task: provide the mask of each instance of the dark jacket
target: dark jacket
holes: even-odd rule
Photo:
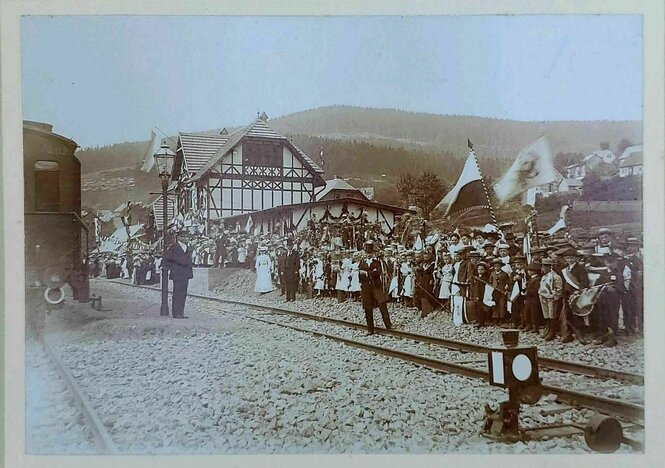
[[[469,300],[475,300],[482,301],[484,294],[486,284],[489,276],[488,272],[485,272],[482,276],[474,275],[470,281],[469,294]]]
[[[534,302],[535,303],[539,303],[540,299],[539,295],[539,291],[541,279],[541,275],[537,275],[529,278],[527,281],[525,293],[525,301],[528,303]]]
[[[190,249],[184,251],[178,242],[174,242],[168,250],[164,259],[164,266],[169,269],[171,280],[177,281],[186,280],[193,278],[192,259],[192,253]]]
[[[287,276],[297,276],[299,272],[300,266],[300,255],[297,250],[293,249],[293,250],[289,251],[285,258],[284,265],[284,274]]]
[[[507,273],[503,271],[495,272],[497,271],[492,271],[489,275],[489,281],[493,288],[501,292],[505,293],[509,292],[510,279]]]
[[[359,266],[360,273],[359,277],[361,286],[361,294],[362,304],[364,309],[371,309],[380,305],[387,301],[387,297],[383,289],[382,278],[383,271],[381,262],[377,259],[373,259],[368,266],[367,260],[362,261]],[[362,274],[363,271],[367,274]]]

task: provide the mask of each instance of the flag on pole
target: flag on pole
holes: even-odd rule
[[[160,139],[158,138],[154,128],[151,131],[151,139],[150,144],[144,156],[142,166],[140,170],[147,173],[151,171],[155,164],[154,154],[159,150],[160,146]]]
[[[531,254],[531,248],[532,250],[531,243],[531,226],[529,226],[529,229],[525,235],[523,242],[523,253],[526,259],[527,259],[527,263],[530,264],[532,259]]]
[[[499,203],[503,203],[515,196],[532,188],[555,181],[561,177],[552,162],[552,156],[546,136],[542,136],[532,144],[521,150],[514,162],[508,171],[503,177],[495,186],[495,192]]]
[[[468,210],[475,208],[484,208],[491,209],[491,207],[482,179],[477,160],[473,149],[473,145],[469,142],[469,151],[467,159],[461,174],[456,184],[453,188],[439,203],[435,209],[441,209],[447,205],[444,215],[446,217],[455,213]]]
[[[527,190],[527,191],[523,193],[522,198],[522,205],[528,205],[535,208],[536,201],[537,189],[536,187],[532,187]]]
[[[550,236],[561,230],[566,228],[565,214],[569,208],[569,206],[568,205],[564,205],[561,209],[560,216],[559,220],[549,229],[548,228],[547,232]]]
[[[254,225],[251,215],[249,215],[247,221],[247,223],[245,229],[246,234],[247,233],[251,233],[251,230]]]

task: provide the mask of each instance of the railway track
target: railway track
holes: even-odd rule
[[[117,454],[118,450],[116,445],[113,441],[89,400],[79,386],[71,372],[58,353],[50,338],[40,332],[39,337],[49,357],[53,362],[58,372],[73,396],[73,401],[81,413],[86,424],[90,430],[100,454]]]
[[[323,331],[299,327],[292,324],[245,314],[223,311],[226,313],[331,339],[353,347],[392,357],[441,372],[452,373],[472,378],[489,379],[487,370],[458,363],[406,352],[351,339]],[[543,384],[544,392],[556,395],[557,401],[573,406],[588,408],[642,426],[644,419],[644,406],[638,403],[628,402],[549,384]],[[539,357],[540,368],[601,379],[611,379],[643,386],[644,379],[642,375],[549,358]],[[274,315],[289,316],[296,319],[337,325],[348,329],[365,330],[364,324],[294,311],[272,306],[190,293],[189,296],[205,300],[262,310]],[[472,343],[451,340],[376,327],[376,333],[387,336],[421,343],[432,344],[456,351],[471,353],[487,353],[488,347]],[[117,284],[159,291],[156,287],[131,285],[118,281],[113,281]]]

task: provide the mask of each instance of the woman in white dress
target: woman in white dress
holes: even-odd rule
[[[248,248],[243,245],[241,243],[239,248],[238,246],[238,263],[240,264],[240,268],[245,268],[245,263],[247,260],[247,249]],[[267,254],[267,250],[266,248],[266,252]]]
[[[324,264],[320,253],[314,260],[313,276],[314,288],[317,292],[317,296],[320,296],[325,284],[324,269]]]
[[[341,263],[340,268],[338,285],[337,289],[341,291],[348,292],[351,279],[351,270],[352,260],[345,253]]]
[[[389,294],[396,302],[399,298],[399,270],[401,266],[402,257],[400,256],[396,258],[393,262],[393,276],[390,283],[389,288]]]
[[[442,258],[443,264],[439,270],[439,274],[441,282],[439,290],[439,299],[448,300],[451,295],[451,286],[453,279],[454,267],[451,255],[445,254]]]
[[[270,292],[275,289],[273,288],[271,273],[272,269],[272,263],[266,247],[260,247],[256,259],[255,266],[257,275],[255,287],[255,291],[264,294]]]
[[[401,264],[400,271],[404,279],[403,282],[401,293],[400,295],[403,297],[405,303],[410,307],[414,293],[414,279],[411,256],[410,254],[405,261]]]

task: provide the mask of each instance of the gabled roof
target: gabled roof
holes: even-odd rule
[[[621,159],[620,163],[620,167],[629,167],[643,165],[643,153],[641,150],[633,152],[625,158]]]
[[[332,191],[337,190],[342,190],[358,192],[360,194],[366,199],[369,200],[360,190],[352,186],[344,180],[339,178],[334,178],[334,179],[326,181],[326,185],[320,192],[316,194],[317,201],[320,200],[327,195]]]
[[[279,134],[272,129],[265,121],[259,118],[250,126],[245,136],[255,137],[268,138],[281,139],[286,138]]]
[[[208,135],[185,133],[180,132],[179,135],[184,158],[187,169],[190,174],[196,174],[201,167],[224,145],[229,138],[228,134]]]
[[[315,162],[300,149],[294,144],[289,140],[288,143],[289,146],[296,151],[296,153],[300,155],[305,161],[315,172],[319,174],[323,174],[324,172],[322,168],[318,166]]]
[[[162,197],[161,193],[156,199],[151,202],[152,209],[155,220],[155,223],[158,229],[158,230],[162,230],[163,222],[163,216]],[[175,217],[175,204],[174,197],[167,197],[167,218],[172,221]]]
[[[593,158],[594,157],[598,157],[605,162],[609,162],[617,158],[616,157],[610,150],[598,150],[588,155],[583,158],[582,162],[586,162]]]
[[[633,146],[627,147],[619,158],[621,160],[623,160],[629,157],[635,153],[640,153],[640,155],[643,151],[643,145],[635,145]]]
[[[294,146],[286,137],[277,133],[263,120],[259,117],[251,124],[233,133],[205,164],[201,166],[193,177],[193,179],[199,179],[206,173],[246,136],[253,137],[268,138],[281,140],[295,152],[311,170],[319,174],[323,174],[323,170],[299,149]]]

